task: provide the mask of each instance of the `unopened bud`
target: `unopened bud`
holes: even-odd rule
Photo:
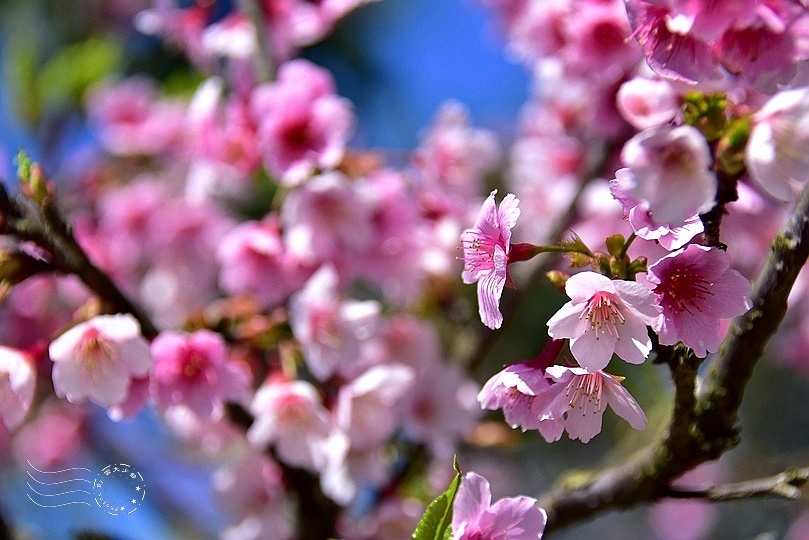
[[[546,273],[546,276],[550,283],[558,289],[563,291],[567,280],[570,276],[567,274],[557,270],[551,270]]]
[[[615,234],[606,238],[606,243],[607,249],[609,253],[612,257],[619,258],[622,256],[626,240],[623,235],[619,234]]]

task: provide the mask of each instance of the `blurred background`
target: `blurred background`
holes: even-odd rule
[[[509,58],[496,24],[481,4],[472,0],[385,0],[364,6],[344,19],[329,38],[304,50],[303,55],[333,72],[340,94],[352,100],[359,120],[353,146],[380,150],[394,162],[416,146],[422,131],[443,102],[456,99],[469,107],[474,124],[495,131],[505,146],[514,135],[516,116],[531,91],[531,74]],[[99,146],[83,115],[84,92],[92,84],[109,76],[142,73],[164,81],[172,91],[190,93],[199,80],[180,55],[154,38],[140,34],[131,26],[132,15],[152,4],[146,0],[5,0],[0,6],[0,173],[4,179],[14,178],[13,156],[23,148],[58,181],[68,181],[92,160]],[[68,466],[98,471],[112,463],[129,463],[141,472],[148,489],[145,504],[130,516],[110,516],[96,508],[80,506],[41,508],[29,501],[24,453],[48,450],[42,446],[57,445],[59,434],[39,425],[27,449],[4,457],[0,471],[0,505],[6,518],[23,532],[23,538],[58,540],[72,538],[82,531],[102,532],[116,538],[210,538],[224,525],[208,483],[213,463],[174,440],[149,410],[130,421],[114,423],[98,408],[80,428],[88,445],[73,449]],[[550,446],[534,433],[507,432],[507,443],[490,448],[467,446],[460,452],[461,467],[481,473],[491,481],[495,498],[542,492],[565,470],[619,461],[629,449],[653,438],[664,422],[670,387],[665,369],[647,363],[631,390],[651,418],[648,431],[626,435],[611,414],[605,415],[605,431],[587,445],[565,439]],[[804,371],[783,365],[775,354],[757,367],[742,414],[742,444],[716,464],[693,475],[697,485],[767,476],[792,465],[809,465],[809,417],[805,413],[809,388]],[[758,539],[809,538],[796,524],[807,506],[804,502],[755,500],[717,505],[670,503],[609,514],[558,533],[553,538]],[[537,331],[563,299],[556,291],[538,285],[507,332],[502,333],[474,376],[481,384],[504,364],[533,356],[542,345]],[[229,1],[218,1],[215,8],[224,14],[231,8]],[[486,417],[502,425],[500,412]]]

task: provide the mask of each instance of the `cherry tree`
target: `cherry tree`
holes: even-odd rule
[[[303,55],[305,48],[327,37],[364,0],[245,0],[223,7],[216,2],[121,2],[111,19],[165,43],[192,73],[183,92],[171,92],[169,81],[106,70],[93,80],[77,82],[84,116],[102,148],[80,171],[59,179],[23,150],[16,156],[17,182],[0,188],[0,337],[0,448],[10,464],[24,456],[46,466],[68,462],[77,445],[92,445],[76,426],[100,411],[120,426],[149,413],[177,442],[207,460],[224,526],[214,533],[229,539],[535,539],[612,510],[655,504],[657,527],[667,528],[665,502],[684,499],[713,502],[760,497],[799,499],[809,466],[798,460],[757,479],[732,468],[719,475],[711,467],[743,439],[739,416],[749,382],[768,345],[800,369],[809,343],[809,298],[801,271],[809,255],[809,7],[802,1],[483,0],[503,36],[505,50],[535,79],[509,142],[472,123],[470,111],[457,101],[443,105],[404,160],[352,140],[358,121],[351,101],[339,94],[334,75]],[[595,449],[575,471],[547,471],[557,481],[493,501],[491,482],[467,466],[487,435],[558,446],[565,435],[581,446],[599,437],[607,421],[623,435],[611,465]],[[533,302],[549,309],[530,321],[529,357],[496,357],[521,311]],[[649,394],[650,380],[667,379],[670,390]],[[1,537],[16,529],[15,516],[3,515]],[[805,516],[790,526],[799,537]]]

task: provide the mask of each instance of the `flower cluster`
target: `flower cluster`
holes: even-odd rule
[[[630,391],[643,388],[643,363],[698,365],[720,350],[731,320],[751,309],[751,284],[789,203],[809,180],[809,17],[805,2],[739,0],[722,7],[714,0],[482,0],[500,17],[510,50],[535,79],[508,148],[492,132],[472,124],[470,111],[454,100],[442,105],[412,151],[395,161],[358,145],[354,104],[340,94],[334,75],[299,50],[320,40],[364,0],[268,0],[253,2],[158,2],[134,16],[138,31],[161,38],[184,55],[195,75],[185,95],[144,76],[98,80],[85,92],[86,119],[99,147],[90,164],[58,189],[43,179],[43,170],[20,155],[20,194],[0,194],[0,451],[53,466],[92,442],[83,422],[130,421],[145,412],[216,470],[210,479],[223,515],[223,538],[404,538],[431,519],[417,523],[453,455],[486,439],[482,410],[500,410],[509,428],[537,432],[549,443],[567,436],[587,443],[601,432],[607,407],[638,431],[651,421]],[[548,517],[530,496],[507,497],[493,503],[489,481],[472,472],[458,476],[452,506],[444,499],[442,536],[460,540],[539,539]],[[541,307],[557,311],[546,320],[532,320],[524,344],[545,346],[534,358],[507,364],[481,385],[476,379],[488,351],[511,351],[485,342],[507,334],[520,301],[539,288]],[[794,292],[784,356],[807,371],[802,345],[809,343],[809,295],[805,283]],[[491,338],[482,337],[467,284],[477,287],[477,315]]]

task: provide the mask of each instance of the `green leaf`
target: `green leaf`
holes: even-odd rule
[[[452,520],[452,508],[454,501],[461,479],[461,473],[456,460],[454,462],[454,468],[456,471],[456,475],[449,485],[448,489],[437,497],[430,503],[412,535],[412,540],[450,540],[452,536],[451,524]]]
[[[40,120],[42,113],[42,97],[36,82],[38,61],[41,45],[36,39],[36,33],[31,31],[24,32],[20,29],[31,27],[19,23],[18,28],[7,37],[3,53],[3,78],[8,94],[12,97],[13,110],[17,118],[30,126],[36,125]]]
[[[44,65],[38,77],[38,83],[41,94],[46,103],[60,104],[67,103],[78,103],[82,101],[84,92],[90,85],[110,75],[119,63],[121,56],[120,46],[112,40],[101,37],[91,37],[84,41],[73,44],[62,50]]]
[[[571,238],[567,241],[558,243],[557,246],[567,252],[576,253],[589,257],[594,257],[593,253],[580,237],[576,233],[571,233]]]

